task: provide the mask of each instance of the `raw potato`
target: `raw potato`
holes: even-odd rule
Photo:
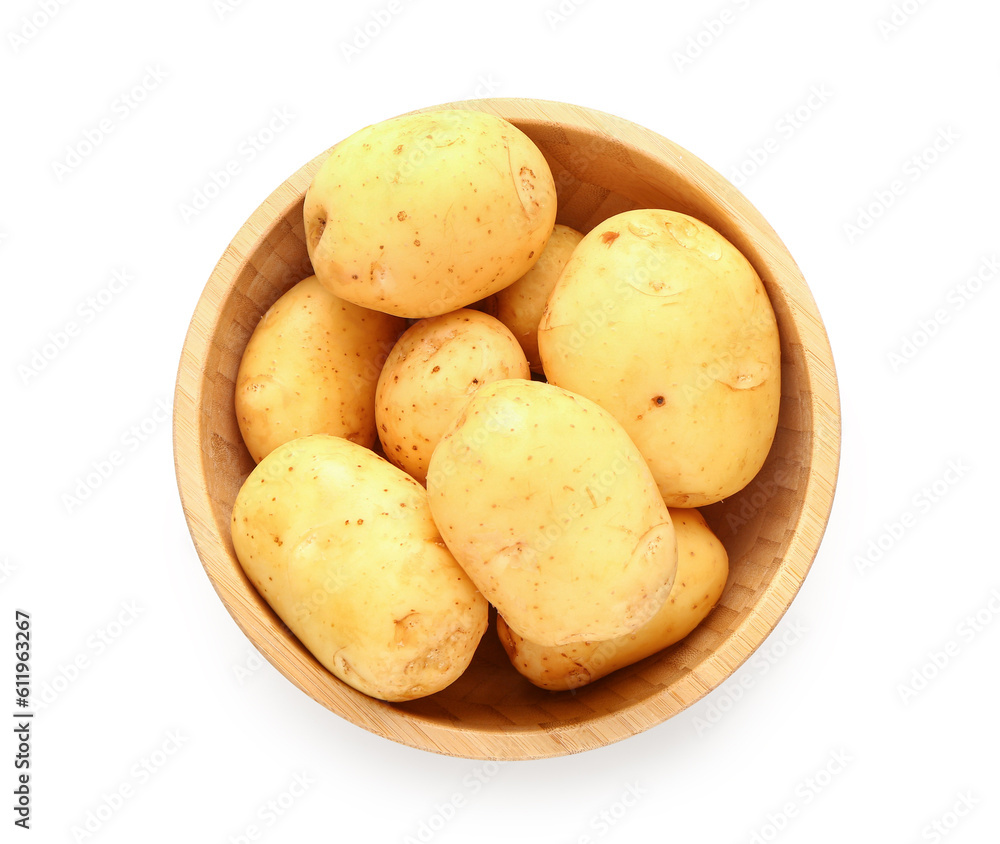
[[[650,619],[667,598],[676,570],[676,541],[670,516],[642,457],[614,418],[591,401],[546,383],[509,379],[480,387],[433,453],[426,482],[432,514],[447,545],[473,581],[513,629],[526,638],[548,645],[613,637],[631,632]]]
[[[469,309],[460,309],[448,314],[419,321],[405,332],[390,352],[379,378],[376,395],[376,419],[379,437],[387,457],[421,483],[425,481],[431,453],[447,429],[458,416],[473,393],[483,384],[511,378],[530,379],[528,363],[516,339],[502,323],[487,314]]]
[[[297,283],[266,312],[254,330],[244,352],[236,379],[235,400],[237,419],[245,444],[256,463],[277,446],[297,437],[317,433],[340,435],[369,448],[375,444],[375,390],[382,363],[405,324],[401,319],[359,307],[332,295],[312,276]]]
[[[298,639],[331,673],[363,693],[388,701],[408,700],[434,693],[452,683],[467,667],[487,626],[487,603],[444,545],[430,515],[426,493],[417,482],[369,450],[343,438],[321,434],[293,440],[272,451],[247,478],[236,499],[232,520],[232,537],[238,560],[254,586]]]
[[[669,598],[654,618],[634,633],[611,640],[575,643],[559,647],[545,647],[524,639],[513,632],[500,617],[497,621],[498,635],[514,667],[524,676],[539,687],[555,691],[578,688],[647,657],[683,639],[701,623],[717,603],[724,589],[728,575],[728,553],[696,509],[670,509],[676,533],[678,556],[677,574]]]
[[[575,250],[550,297],[539,330],[539,347],[546,377],[551,382],[592,399],[617,417],[646,459],[668,506],[697,508],[720,500],[744,488],[764,464],[776,430],[780,397],[780,348],[775,316],[760,279],[745,257],[716,231],[694,218],[672,211],[646,209],[617,214],[591,230]]]
[[[336,145],[314,178],[305,196],[304,217],[308,254],[318,278],[334,293],[359,305],[410,318],[439,315],[469,305],[514,282],[537,261],[551,233],[556,214],[556,192],[551,172],[539,149],[523,132],[499,117],[475,111],[443,110],[397,117],[365,128]]]
[[[532,371],[539,373],[543,371],[538,349],[537,331],[548,298],[573,251],[583,237],[581,233],[565,225],[556,224],[549,240],[537,262],[526,274],[509,286],[496,294],[496,317],[511,330],[523,349]]]

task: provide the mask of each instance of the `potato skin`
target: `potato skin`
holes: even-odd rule
[[[512,628],[533,641],[550,645],[623,635],[646,623],[667,598],[676,570],[676,542],[669,513],[639,452],[612,416],[592,402],[544,382],[508,380],[485,385],[477,390],[432,454],[426,483],[432,514],[447,545],[474,582]]]
[[[539,349],[548,380],[591,399],[615,415],[644,455],[668,506],[698,507],[716,502],[742,489],[760,471],[776,432],[780,395],[780,344],[774,313],[761,281],[745,257],[719,233],[694,218],[671,211],[648,209],[617,214],[590,231],[574,252],[549,299],[539,330]]]
[[[512,283],[537,261],[554,226],[556,207],[555,184],[543,154],[525,134],[501,117],[465,110],[441,110],[398,117],[364,128],[335,146],[313,180],[305,196],[304,217],[308,254],[318,277],[332,292],[359,305],[412,319],[439,315],[471,304]]]
[[[725,548],[696,509],[671,508],[670,512],[676,532],[678,556],[677,574],[668,599],[656,615],[638,630],[623,637],[602,641],[573,643],[559,647],[545,647],[524,639],[511,630],[502,617],[497,620],[498,636],[514,667],[535,685],[553,691],[578,688],[643,659],[685,638],[700,624],[716,605],[725,587],[729,568],[728,555]]]
[[[232,517],[232,537],[238,560],[256,589],[299,640],[332,674],[367,695],[389,701],[408,700],[434,693],[452,683],[467,667],[487,626],[488,605],[444,545],[430,515],[426,493],[417,482],[368,449],[342,438],[320,434],[294,440],[276,448],[252,471],[237,496]]]
[[[256,463],[280,444],[298,437],[316,433],[339,435],[369,448],[375,444],[375,390],[382,363],[405,324],[404,320],[360,307],[335,297],[312,276],[300,281],[276,301],[257,324],[244,351],[236,379],[235,406],[239,427],[248,450]]]
[[[486,383],[513,378],[530,379],[528,363],[516,339],[502,323],[487,314],[472,309],[460,309],[451,313],[418,321],[400,337],[387,358],[378,382],[376,394],[376,419],[379,437],[388,459],[424,484],[431,452],[476,390]]]
[[[520,344],[533,372],[542,373],[543,369],[538,349],[537,333],[539,324],[549,296],[572,253],[583,237],[582,233],[568,226],[556,224],[548,241],[538,260],[526,274],[496,294],[496,317],[509,328]]]

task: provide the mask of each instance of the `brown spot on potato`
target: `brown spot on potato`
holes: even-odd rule
[[[344,656],[338,652],[334,658],[335,664],[345,676],[346,675],[350,674],[353,670],[352,666]]]
[[[411,612],[399,619],[394,620],[395,643],[400,647],[407,645],[412,637],[411,632],[419,623],[420,614],[416,612]]]
[[[603,243],[609,246],[620,236],[620,233],[616,231],[612,231],[608,230],[602,234],[601,239]]]
[[[322,216],[316,220],[310,236],[311,245],[314,249],[321,239],[327,222],[326,218]]]

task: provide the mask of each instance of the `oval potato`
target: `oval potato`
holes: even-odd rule
[[[541,373],[543,369],[538,350],[537,331],[548,298],[573,251],[584,236],[578,231],[562,224],[556,224],[549,239],[538,260],[528,272],[509,286],[495,294],[497,318],[506,325],[517,339],[525,353],[532,371]]]
[[[332,292],[359,305],[410,318],[439,315],[471,304],[512,283],[537,261],[554,226],[557,197],[552,174],[540,150],[522,131],[499,117],[480,112],[454,109],[404,115],[362,129],[335,146],[315,176],[305,196],[304,220],[308,253],[317,276]]]
[[[319,434],[287,442],[267,455],[249,475],[238,494],[232,516],[232,538],[239,562],[258,592],[306,648],[335,676],[362,692],[387,701],[409,700],[431,694],[451,684],[466,669],[487,626],[488,605],[443,543],[431,517],[425,491],[416,481],[369,450],[343,438]]]
[[[375,444],[375,391],[382,363],[405,325],[403,320],[363,308],[335,297],[313,275],[295,284],[272,305],[257,324],[243,353],[235,385],[235,409],[242,438],[256,463],[276,447],[292,439],[315,433],[339,435],[369,448]]]
[[[670,512],[676,533],[678,557],[677,572],[669,597],[657,614],[637,631],[622,637],[603,641],[581,642],[555,647],[542,646],[518,636],[500,616],[497,620],[497,631],[502,644],[515,668],[535,685],[553,691],[578,688],[647,657],[681,640],[691,633],[713,609],[723,592],[728,576],[729,565],[727,551],[697,510],[672,508]]]
[[[690,216],[666,210],[644,209],[616,214],[590,231],[575,250],[550,297],[539,330],[539,348],[546,376],[551,382],[592,399],[617,417],[646,459],[668,506],[697,507],[721,500],[745,487],[761,468],[776,433],[780,396],[780,346],[775,316],[761,280],[745,257],[715,230]]]
[[[639,452],[613,417],[593,402],[541,381],[505,380],[479,387],[433,452],[426,481],[432,514],[449,548],[483,594],[518,634],[544,645],[620,636],[636,629],[652,617],[669,595],[676,567],[676,542],[669,513]]]
[[[432,451],[474,392],[485,383],[514,378],[530,379],[528,363],[518,342],[503,324],[487,314],[472,309],[460,309],[451,313],[418,321],[400,337],[387,358],[378,382],[376,394],[376,419],[379,437],[389,460],[423,484]]]

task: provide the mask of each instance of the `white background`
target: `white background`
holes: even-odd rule
[[[812,3],[790,0],[693,0],[684,4],[601,0],[476,4],[451,0],[399,0],[352,7],[334,2],[10,0],[0,13],[3,133],[0,160],[0,270],[3,280],[3,528],[0,539],[0,720],[14,707],[14,609],[31,612],[33,645],[32,829],[13,828],[14,735],[0,726],[0,839],[109,842],[243,842],[254,824],[260,841],[611,842],[666,840],[706,842],[985,841],[999,828],[995,679],[1000,651],[1000,577],[995,540],[996,421],[1000,147],[1000,6],[984,0]],[[701,703],[642,735],[581,756],[497,766],[422,752],[378,738],[327,712],[258,658],[218,600],[192,548],[175,487],[168,409],[187,323],[214,264],[238,228],[270,191],[305,162],[360,127],[417,107],[487,95],[557,99],[618,114],[669,137],[738,183],[787,244],[814,292],[834,347],[843,402],[843,455],[834,513],[813,569],[783,622],[757,655]],[[195,216],[181,212],[233,160],[240,172]],[[279,113],[285,126],[250,159],[248,145]],[[97,485],[87,481],[117,451],[121,458]]]

